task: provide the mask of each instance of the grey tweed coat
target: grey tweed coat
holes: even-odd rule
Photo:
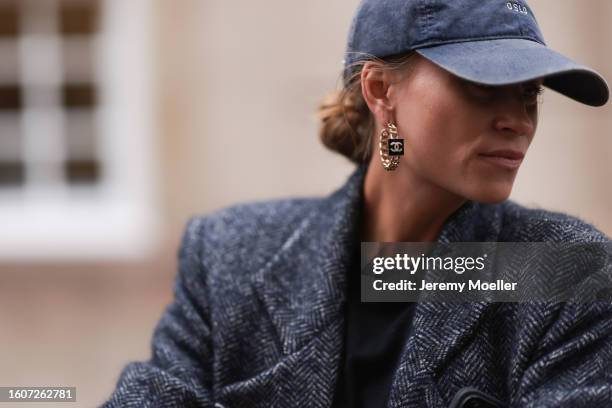
[[[114,393],[102,407],[248,407],[330,407],[336,388],[343,345],[343,310],[345,299],[348,250],[357,230],[356,215],[367,165],[360,165],[342,187],[325,198],[296,198],[238,205],[189,221],[179,253],[180,265],[174,288],[175,299],[165,310],[153,334],[150,361],[129,363],[120,374]],[[472,386],[514,407],[612,407],[612,303],[599,302],[586,304],[558,303],[467,303],[461,304],[417,303],[412,328],[393,378],[388,407],[447,407],[459,389]],[[523,241],[610,242],[609,238],[592,225],[562,213],[526,208],[510,201],[494,205],[469,201],[446,220],[438,242],[479,241]]]

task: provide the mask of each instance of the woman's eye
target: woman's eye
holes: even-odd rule
[[[524,94],[525,98],[528,103],[537,103],[539,95],[540,95],[544,92],[544,88],[541,86],[532,86],[534,87],[529,87],[525,89]]]
[[[489,103],[498,98],[505,98],[509,97],[509,93],[510,87],[497,86],[493,86],[470,82],[468,82],[468,87],[472,95],[476,98],[486,103]],[[539,96],[543,93],[544,89],[541,85],[535,84],[526,85],[512,88],[512,92],[517,92],[522,95],[525,104],[530,105],[534,105],[538,103]]]

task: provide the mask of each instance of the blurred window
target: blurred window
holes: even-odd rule
[[[150,70],[147,45],[150,1],[143,0],[0,0],[0,220],[4,231],[0,230],[0,259],[14,256],[24,258],[54,256],[64,257],[129,255],[141,251],[148,238],[153,206],[150,170],[152,147],[149,105],[151,99],[146,82]],[[113,251],[113,245],[121,245],[121,237],[131,242]],[[80,245],[86,250],[71,256]]]
[[[99,29],[100,4],[98,0],[0,0],[0,131],[0,187],[19,187],[29,184],[53,185],[62,183],[92,185],[100,181],[101,171],[96,144],[98,129],[96,125],[97,83],[94,60],[97,34]]]

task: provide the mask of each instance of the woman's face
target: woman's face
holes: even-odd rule
[[[396,84],[393,93],[395,100],[395,117],[400,137],[405,138],[405,155],[402,160],[403,171],[410,171],[425,180],[453,193],[475,201],[491,203],[504,201],[510,195],[513,183],[522,160],[535,134],[538,118],[538,96],[542,80],[507,86],[485,87],[458,78],[421,57],[416,58],[409,74]]]

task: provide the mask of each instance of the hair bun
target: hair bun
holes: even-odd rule
[[[356,89],[342,90],[333,92],[327,95],[320,104],[318,111],[318,116],[321,121],[319,136],[324,146],[343,155],[353,162],[360,163],[367,160],[370,152],[368,140],[371,133],[373,124],[370,111],[362,96],[360,86]]]

